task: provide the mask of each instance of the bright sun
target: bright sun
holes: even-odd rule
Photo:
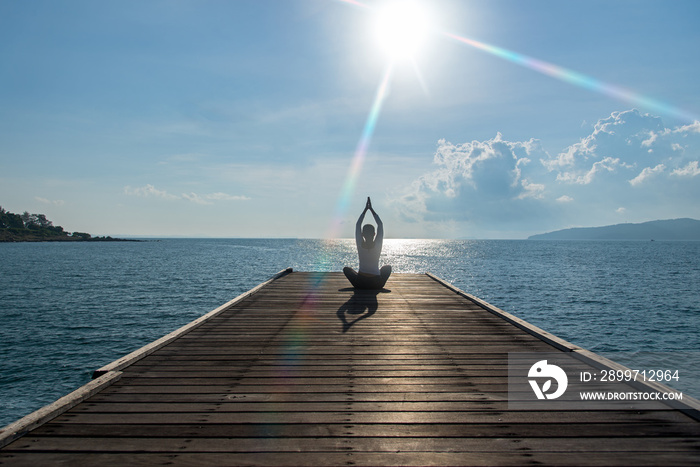
[[[427,12],[414,2],[399,1],[390,4],[381,9],[378,13],[375,23],[377,39],[381,47],[392,59],[405,58],[412,58],[419,50],[426,38],[428,31],[428,19]]]

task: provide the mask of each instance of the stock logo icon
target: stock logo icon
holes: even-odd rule
[[[552,364],[548,364],[546,360],[541,360],[532,365],[528,373],[528,378],[536,378],[528,381],[538,399],[555,399],[561,396],[566,390],[568,383],[568,379],[564,371],[558,366]],[[553,379],[557,384],[556,390],[551,393]],[[538,380],[543,380],[542,386],[538,385]]]

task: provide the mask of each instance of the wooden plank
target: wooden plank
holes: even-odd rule
[[[190,413],[214,412],[221,413],[266,412],[274,412],[278,414],[286,412],[336,412],[340,410],[351,410],[355,412],[457,412],[461,413],[474,410],[485,410],[490,409],[504,411],[507,407],[502,403],[487,401],[437,401],[365,402],[299,402],[238,402],[233,400],[222,402],[156,402],[152,401],[139,403],[132,402],[124,403],[111,402],[107,403],[93,403],[83,404],[74,410],[74,413],[98,413],[103,414],[116,413],[120,414],[141,413],[162,413],[167,412]]]
[[[355,452],[346,447],[330,452],[317,453],[295,452],[261,454],[257,453],[118,453],[114,452],[88,453],[79,451],[70,453],[56,452],[25,452],[21,458],[14,453],[0,453],[0,462],[10,461],[12,465],[34,467],[38,465],[73,465],[101,467],[105,465],[151,466],[156,465],[187,466],[211,466],[234,465],[259,466],[312,466],[326,465],[375,466],[382,465],[427,466],[461,465],[480,466],[521,466],[527,464],[538,464],[564,466],[656,466],[660,465],[697,466],[697,459],[671,452],[635,451],[622,453],[596,452],[576,453],[572,456],[562,453],[522,451],[518,453],[506,452],[424,452]]]
[[[627,411],[598,411],[566,412],[558,411],[536,412],[518,412],[505,410],[448,412],[393,412],[389,411],[377,412],[358,412],[346,407],[339,407],[338,412],[292,412],[284,413],[262,412],[251,412],[217,413],[213,412],[185,413],[178,412],[164,413],[139,413],[135,414],[123,413],[117,414],[68,412],[56,418],[55,423],[104,424],[182,424],[186,425],[202,423],[223,424],[246,423],[309,423],[332,424],[355,423],[363,424],[374,423],[388,423],[395,424],[446,423],[451,424],[466,423],[519,424],[545,423],[557,424],[564,423],[629,423],[635,421],[639,423],[658,422],[664,420],[668,422],[690,423],[687,416],[677,411],[667,414],[662,411],[637,412]]]
[[[25,451],[35,451],[128,452],[150,453],[171,452],[241,453],[320,452],[332,452],[344,447],[350,450],[362,452],[455,452],[466,453],[481,452],[518,453],[524,450],[568,453],[576,451],[589,452],[627,452],[640,450],[640,437],[617,437],[614,443],[601,443],[598,438],[520,438],[420,437],[354,437],[351,443],[340,437],[291,438],[271,437],[227,438],[223,437],[203,438],[161,438],[154,442],[152,438],[119,437],[49,437],[31,437],[23,442],[21,449]],[[678,453],[683,452],[696,453],[700,448],[700,439],[693,439],[670,437],[658,438],[644,437],[643,442],[645,451]]]
[[[323,436],[344,437],[420,437],[424,438],[483,437],[516,438],[526,437],[535,438],[578,438],[583,437],[598,438],[641,437],[645,436],[657,438],[665,437],[700,436],[700,428],[697,423],[678,424],[672,425],[667,422],[634,423],[629,421],[622,423],[538,423],[520,424],[515,428],[511,425],[484,423],[452,423],[389,424],[383,423],[361,424],[329,423],[325,424],[303,423],[252,424],[245,423],[173,425],[153,424],[118,424],[112,425],[98,424],[56,423],[37,428],[31,436],[49,436],[53,435],[73,437],[84,436],[113,437],[173,438],[256,437],[309,437],[314,438]]]
[[[156,397],[159,402],[249,402],[272,402],[283,401],[288,403],[303,402],[343,402],[349,399],[360,402],[368,401],[379,402],[421,402],[434,401],[438,402],[461,401],[506,401],[508,392],[478,392],[474,391],[446,392],[437,393],[433,392],[358,392],[354,391],[348,396],[349,391],[320,393],[247,393],[225,394],[220,392],[178,393],[160,393],[156,396],[151,393],[128,393],[121,391],[110,392],[104,391],[91,398],[90,403],[113,402],[135,403],[144,402],[151,402]]]

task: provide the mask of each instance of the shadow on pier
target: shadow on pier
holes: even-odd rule
[[[339,291],[354,291],[352,297],[341,306],[337,311],[337,315],[343,326],[343,333],[345,333],[355,324],[362,320],[370,317],[375,314],[378,308],[378,303],[377,296],[381,293],[390,293],[391,291],[387,289],[373,290],[360,290],[352,288],[339,289]]]

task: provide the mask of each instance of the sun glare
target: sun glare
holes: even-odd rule
[[[427,36],[429,23],[427,12],[416,2],[392,2],[380,10],[376,18],[376,35],[380,46],[392,59],[405,58],[411,58],[419,51]]]

